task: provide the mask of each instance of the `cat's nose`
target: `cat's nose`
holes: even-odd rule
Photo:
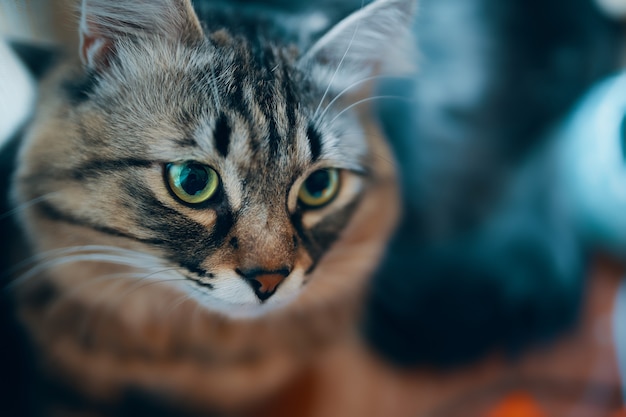
[[[239,270],[235,271],[244,278],[246,282],[250,285],[261,302],[263,302],[270,298],[276,291],[279,286],[291,272],[288,268],[283,268],[278,270],[270,271],[258,269],[246,270]]]

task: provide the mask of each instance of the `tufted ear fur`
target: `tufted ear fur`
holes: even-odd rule
[[[189,0],[83,0],[81,8],[80,33],[80,56],[83,62],[89,69],[98,70],[106,66],[109,58],[115,51],[116,43],[129,38],[142,38],[154,36],[183,41],[194,41],[203,37],[203,32],[201,26]]]
[[[339,91],[358,81],[371,76],[378,70],[397,75],[413,71],[415,58],[413,37],[411,33],[411,28],[416,10],[416,0],[377,0],[355,12],[337,24],[315,43],[301,59],[301,65],[313,73],[319,83],[325,86],[329,85],[332,91]]]

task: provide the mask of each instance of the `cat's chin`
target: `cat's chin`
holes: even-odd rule
[[[193,297],[198,301],[200,305],[204,307],[209,311],[220,314],[233,319],[255,319],[283,309],[291,304],[297,297],[297,295],[290,296],[288,299],[276,300],[269,300],[263,303],[259,302],[254,303],[236,304],[207,295],[206,298],[197,295]]]

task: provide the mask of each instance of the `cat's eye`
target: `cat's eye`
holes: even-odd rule
[[[215,170],[205,165],[195,162],[187,162],[183,163],[171,163],[166,166],[166,177],[169,188],[181,201],[192,205],[204,203],[215,195],[219,186],[219,177]]]
[[[331,202],[338,192],[340,187],[339,172],[337,169],[322,169],[314,172],[307,178],[300,188],[298,196],[300,201],[305,207],[314,208],[319,208]]]

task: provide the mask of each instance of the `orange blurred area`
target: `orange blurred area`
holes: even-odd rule
[[[524,392],[515,392],[510,394],[487,415],[487,417],[546,417],[546,414],[542,411],[537,403],[532,396]]]
[[[326,356],[305,373],[262,413],[255,412],[253,416],[341,417],[349,416],[370,417],[416,417],[421,416],[446,417],[626,417],[612,336],[611,318],[616,294],[625,269],[617,262],[603,257],[596,261],[592,270],[583,314],[578,327],[555,342],[528,352],[517,360],[503,359],[496,354],[481,362],[462,369],[445,372],[423,369],[408,372],[394,369],[383,363],[357,343],[347,343]]]

